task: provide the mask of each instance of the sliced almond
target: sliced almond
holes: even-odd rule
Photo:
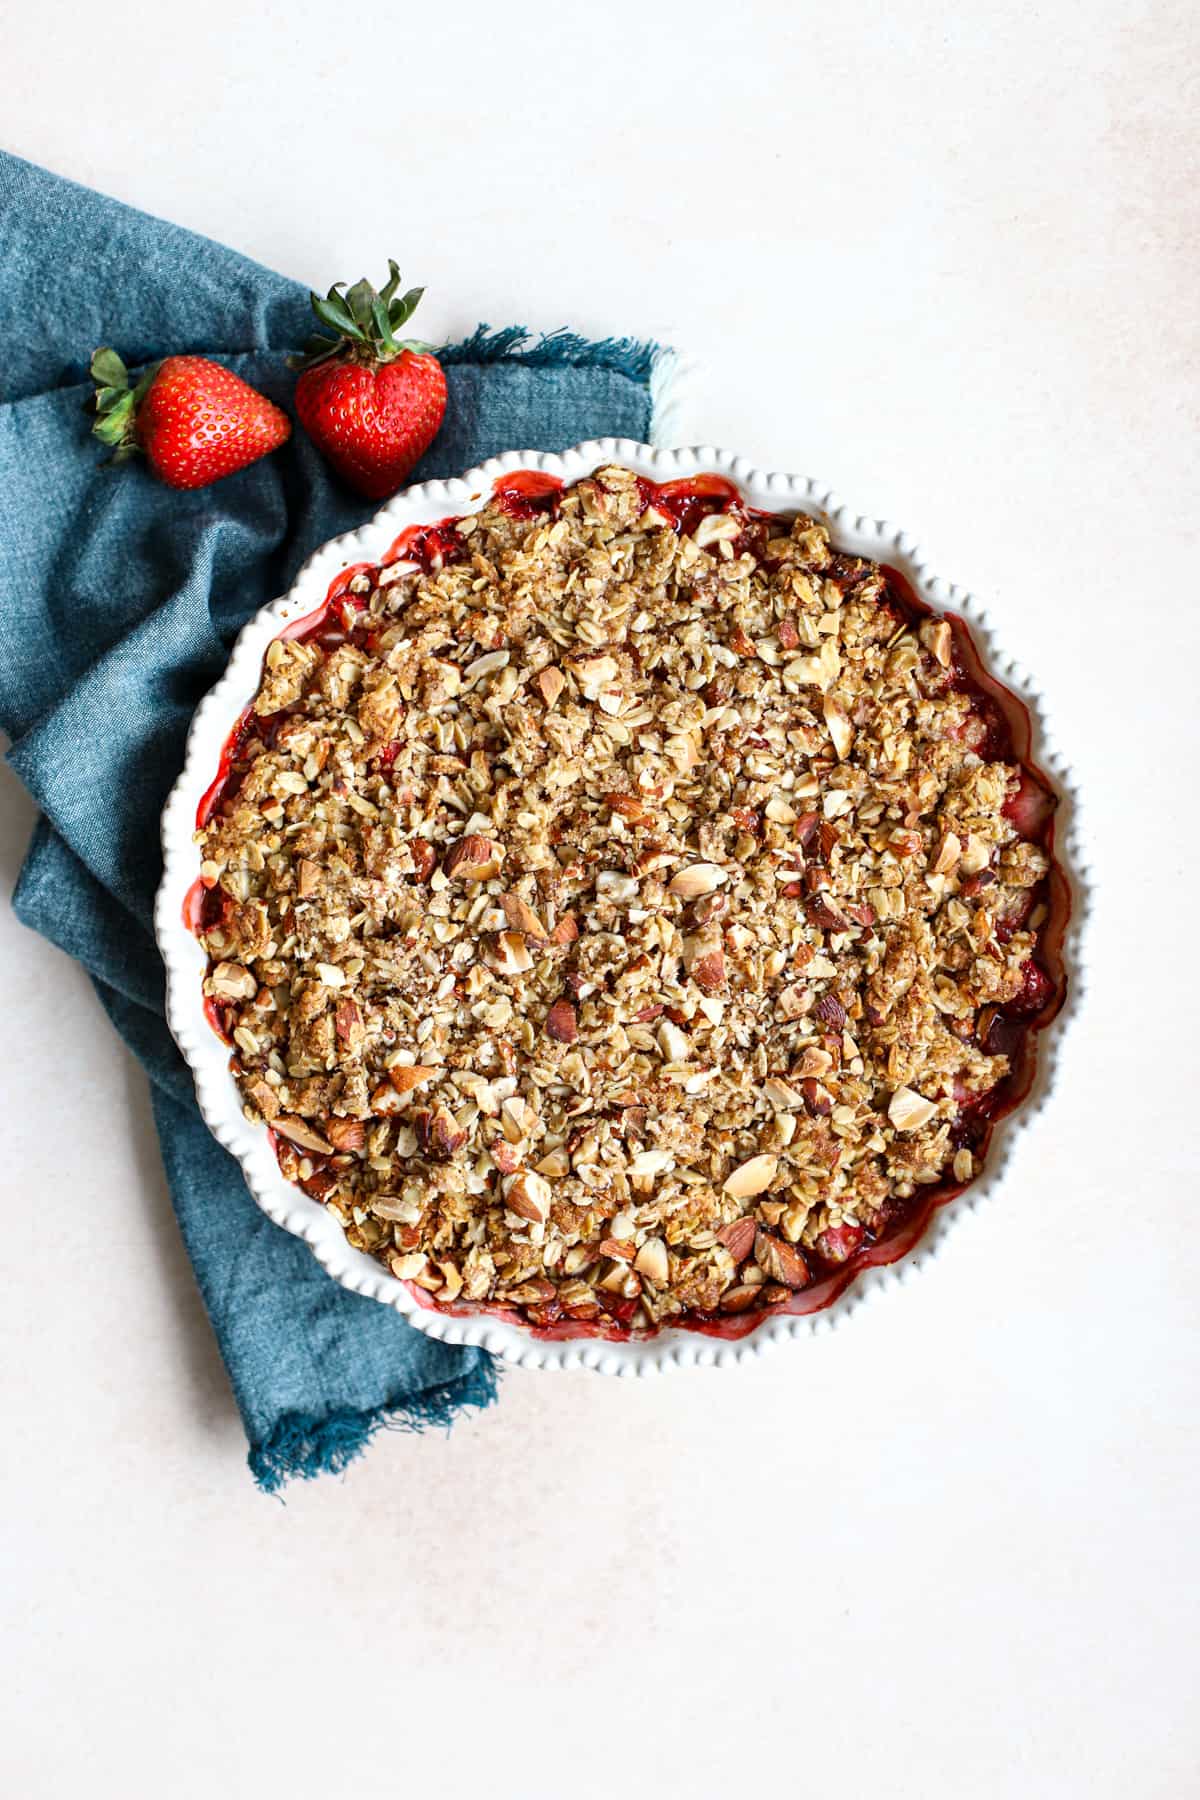
[[[611,811],[633,822],[644,821],[646,817],[644,802],[635,794],[615,792],[604,795],[605,803]]]
[[[519,1095],[511,1095],[503,1100],[501,1107],[501,1124],[505,1134],[511,1142],[518,1142],[529,1135],[538,1125],[538,1115],[530,1105]]]
[[[388,1069],[388,1077],[397,1095],[406,1095],[419,1085],[439,1072],[438,1066],[414,1064],[410,1065],[397,1064]]]
[[[719,923],[703,924],[700,931],[684,939],[683,950],[684,967],[692,981],[706,994],[717,993],[726,986],[726,968]],[[718,893],[699,897],[695,904],[695,912],[718,903],[724,904],[724,896]]]
[[[636,1297],[640,1292],[640,1287],[636,1276],[631,1269],[621,1262],[617,1262],[612,1269],[602,1276],[596,1285],[603,1290],[631,1298]]]
[[[723,1184],[723,1191],[732,1198],[744,1199],[759,1194],[768,1188],[775,1176],[778,1166],[778,1157],[772,1154],[764,1153],[755,1156],[740,1164],[728,1175]]]
[[[565,677],[556,666],[551,665],[539,672],[535,679],[547,709],[550,710],[554,708],[566,685]]]
[[[423,1252],[415,1251],[404,1254],[393,1254],[389,1259],[389,1266],[396,1277],[402,1280],[411,1280],[422,1274],[427,1266],[428,1258]]]
[[[948,621],[930,618],[922,622],[919,634],[921,641],[944,669],[950,669],[952,656],[952,629]]]
[[[919,1129],[930,1121],[937,1112],[936,1104],[905,1085],[894,1092],[888,1107],[888,1115],[891,1122],[898,1131],[910,1132]]]
[[[833,694],[826,694],[823,703],[823,716],[839,760],[844,761],[848,755],[853,742],[854,730],[844,706]]]
[[[407,1102],[406,1098],[397,1092],[390,1081],[379,1083],[372,1091],[370,1097],[370,1109],[373,1114],[386,1117],[398,1114],[406,1110]]]
[[[429,879],[437,864],[437,852],[432,844],[425,838],[415,837],[409,840],[408,846],[413,863],[413,872],[417,881],[423,882]]]
[[[933,873],[944,874],[951,872],[959,862],[962,852],[962,842],[953,831],[946,833],[940,841],[932,868]]]
[[[682,899],[691,900],[714,891],[728,880],[728,871],[716,864],[700,862],[680,870],[669,883],[668,891]]]
[[[442,1275],[443,1284],[438,1296],[439,1300],[444,1303],[452,1303],[462,1291],[463,1283],[462,1275],[455,1264],[445,1261],[438,1261],[435,1266]]]
[[[523,934],[518,929],[497,934],[494,955],[495,966],[501,975],[510,976],[526,973],[533,967],[533,958]]]
[[[558,1179],[568,1174],[570,1170],[570,1157],[564,1146],[557,1146],[539,1159],[535,1166],[538,1172],[553,1179]]]
[[[699,521],[693,533],[694,540],[698,548],[706,548],[712,544],[736,539],[743,529],[742,521],[735,515],[717,512],[708,514]]]
[[[832,1113],[834,1105],[833,1097],[827,1088],[815,1079],[806,1077],[801,1084],[806,1109],[812,1117],[827,1117]]]
[[[790,984],[779,993],[777,1003],[780,1016],[786,1020],[793,1020],[804,1016],[812,1009],[814,997],[810,989],[801,987],[797,984]]]
[[[640,890],[639,884],[635,877],[619,871],[601,871],[596,878],[596,894],[615,903],[624,904],[635,901],[638,897]]]
[[[407,1200],[400,1196],[381,1193],[372,1194],[369,1204],[371,1212],[381,1220],[399,1223],[409,1226],[415,1225],[421,1215],[421,1207],[419,1202]]]
[[[671,1152],[655,1149],[643,1151],[634,1156],[626,1166],[626,1173],[636,1179],[646,1178],[669,1171],[675,1166],[675,1160]]]
[[[805,912],[810,923],[825,931],[840,932],[848,930],[850,922],[824,893],[818,893],[809,897],[805,904]]]
[[[988,867],[991,855],[990,845],[981,836],[973,833],[967,835],[966,843],[961,856],[961,871],[967,875],[974,875]]]
[[[268,1122],[277,1117],[281,1109],[277,1095],[273,1087],[262,1078],[257,1078],[247,1084],[247,1094]]]
[[[323,1153],[331,1153],[334,1147],[327,1138],[320,1135],[301,1118],[281,1114],[274,1119],[272,1128],[293,1143],[301,1148]]]
[[[365,1037],[365,1027],[358,1004],[352,999],[347,998],[338,1002],[335,1008],[335,1031],[338,1042],[352,1052],[360,1049]]]
[[[827,637],[816,654],[798,657],[784,666],[783,673],[785,679],[804,685],[813,685],[826,692],[840,675],[841,659],[837,645],[832,637]]]
[[[678,1063],[685,1062],[691,1054],[692,1048],[691,1042],[686,1033],[670,1020],[663,1020],[659,1027],[657,1035],[660,1048],[665,1061],[669,1063]]]
[[[723,1312],[738,1313],[747,1311],[753,1306],[762,1304],[763,1296],[762,1284],[745,1284],[734,1286],[725,1290],[720,1299],[720,1307]]]
[[[489,1153],[492,1161],[498,1170],[505,1175],[515,1174],[521,1165],[521,1154],[514,1143],[509,1142],[507,1138],[501,1138],[490,1145]]]
[[[464,684],[470,685],[505,668],[510,660],[510,652],[504,648],[487,652],[476,658],[462,671]]]

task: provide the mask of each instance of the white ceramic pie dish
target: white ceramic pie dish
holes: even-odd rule
[[[626,440],[602,439],[581,444],[560,455],[517,451],[493,458],[458,479],[417,485],[396,496],[368,524],[325,545],[305,564],[288,594],[258,612],[241,631],[221,679],[198,708],[188,735],[185,764],[162,815],[163,874],[155,909],[156,936],[166,969],[166,1014],[171,1031],[193,1073],[199,1107],[214,1136],[239,1160],[252,1195],[268,1218],[307,1242],[323,1266],[344,1287],[392,1306],[424,1333],[449,1343],[480,1345],[510,1361],[530,1367],[591,1367],[606,1373],[636,1374],[671,1366],[737,1362],[779,1342],[836,1323],[886,1285],[902,1280],[939,1249],[951,1224],[999,1187],[1011,1159],[1014,1139],[1039,1111],[1053,1080],[1067,1018],[1079,1007],[1080,935],[1086,883],[1081,864],[1077,804],[1069,775],[1047,735],[1044,705],[1022,670],[999,653],[991,623],[969,594],[934,575],[911,537],[888,523],[856,515],[814,479],[760,471],[738,455],[708,447],[664,451]],[[1036,1076],[1026,1098],[995,1129],[984,1171],[963,1194],[937,1208],[915,1248],[891,1264],[865,1269],[823,1310],[805,1315],[772,1314],[741,1339],[724,1340],[677,1327],[636,1339],[545,1339],[524,1325],[488,1314],[448,1314],[418,1302],[409,1287],[348,1243],[335,1219],[281,1174],[265,1127],[246,1120],[229,1066],[229,1052],[206,1018],[202,989],[207,957],[183,917],[200,865],[193,836],[198,808],[217,771],[223,747],[258,684],[269,640],[323,605],[330,585],[347,565],[380,562],[405,528],[476,511],[486,502],[498,477],[527,469],[547,472],[570,484],[612,461],[661,483],[715,471],[736,485],[748,505],[778,513],[808,512],[826,520],[837,547],[898,568],[926,604],[964,619],[992,677],[1019,700],[1032,725],[1031,759],[1052,780],[1060,796],[1053,850],[1071,888],[1070,977],[1066,1007],[1038,1041]]]

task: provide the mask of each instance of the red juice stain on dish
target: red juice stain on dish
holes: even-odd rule
[[[519,471],[511,475],[500,478],[494,486],[491,500],[507,514],[519,520],[556,512],[565,484],[560,478],[538,471]]]
[[[638,478],[637,489],[643,509],[652,508],[666,519],[678,535],[691,534],[704,516],[717,511],[743,512],[738,491],[732,483],[720,476],[707,474],[660,484],[645,478]]]
[[[270,747],[288,714],[285,710],[261,717],[248,706],[239,717],[222,750],[215,779],[202,796],[197,809],[197,829],[202,829],[216,810],[234,798],[240,789],[246,771],[235,768],[251,741],[257,740]]]
[[[428,574],[442,567],[464,560],[468,552],[466,543],[456,529],[461,516],[451,516],[432,524],[410,526],[396,538],[378,567],[384,568],[400,561],[413,562],[423,573]]]
[[[205,902],[211,890],[209,884],[201,877],[197,877],[188,890],[185,896],[182,909],[183,922],[186,928],[194,935],[198,935],[207,928],[207,921],[205,917]]]
[[[204,1000],[204,1011],[206,1019],[218,1037],[227,1045],[232,1045],[232,1036],[227,1024],[225,1016],[219,1004],[210,996],[206,996]]]
[[[957,614],[945,613],[954,631],[949,685],[971,696],[981,757],[1020,764],[1020,786],[1004,810],[1019,834],[1052,851],[1056,800],[1051,783],[1028,756],[1033,724],[1022,700],[987,674],[966,623]],[[826,1308],[863,1268],[896,1262],[921,1238],[935,1210],[968,1185],[948,1179],[921,1191],[916,1205],[876,1237],[858,1227],[832,1234],[826,1251],[806,1250],[813,1280],[783,1305],[732,1316],[695,1311],[681,1327],[723,1340],[736,1340],[757,1327],[767,1312],[801,1316]],[[995,1126],[1023,1100],[1034,1078],[1030,1039],[1056,1016],[1066,992],[1060,965],[1053,974],[1035,960],[1029,963],[1022,992],[1007,1005],[990,1009],[985,1049],[1010,1057],[1011,1072],[985,1094],[963,1099],[952,1127],[953,1142],[984,1158]],[[335,578],[321,607],[283,630],[283,638],[341,641],[354,633],[353,616],[365,606],[365,596],[348,591],[356,575],[375,578],[381,569],[403,559],[428,574],[467,557],[469,547],[457,530],[458,516],[409,527],[397,537],[379,564],[352,564]],[[735,484],[715,473],[661,483],[638,477],[637,490],[643,509],[652,507],[677,534],[692,533],[706,515],[726,511],[742,521],[742,531],[730,542],[733,552],[763,555],[772,526],[786,536],[792,522],[785,516],[744,506]],[[601,1316],[586,1324],[563,1317],[556,1300],[534,1309],[533,1336],[549,1339],[628,1336],[636,1301],[597,1292]],[[233,769],[252,737],[270,743],[285,713],[261,720],[247,707],[225,744],[216,778],[199,805],[198,827],[236,795],[241,778]],[[512,518],[527,519],[557,511],[565,483],[539,471],[518,471],[495,482],[491,499]],[[887,587],[886,602],[900,624],[915,625],[933,613],[898,569],[880,563]],[[185,901],[184,920],[194,933],[218,922],[225,900],[197,882]],[[313,1170],[300,1184],[317,1200],[332,1180],[321,1159],[309,1157]],[[454,1314],[466,1310],[456,1305],[439,1306],[423,1289],[405,1283],[421,1305]],[[229,1043],[219,1007],[208,999],[204,1009],[215,1031]],[[1059,876],[1060,938],[1070,912],[1070,891]],[[856,559],[836,553],[831,574],[852,574]],[[482,1306],[471,1311],[516,1318],[509,1307]],[[1029,896],[1029,910],[1046,899],[1044,882]],[[380,754],[380,766],[389,767],[399,746],[391,745]],[[277,1157],[284,1145],[270,1132]]]

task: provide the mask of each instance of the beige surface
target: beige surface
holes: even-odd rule
[[[316,280],[380,271],[389,250],[432,289],[422,329],[438,337],[489,319],[656,333],[704,354],[689,431],[832,481],[859,509],[896,517],[991,605],[1014,652],[1036,669],[1085,781],[1102,891],[1092,938],[1097,974],[1053,1111],[1023,1144],[1005,1199],[961,1228],[939,1264],[847,1328],[745,1371],[632,1384],[511,1373],[501,1406],[444,1437],[387,1437],[345,1478],[261,1499],[169,1209],[140,1081],[78,971],[0,912],[0,972],[8,1029],[0,1364],[5,1499],[0,1521],[0,1716],[7,1789],[22,1796],[379,1795],[701,1795],[783,1782],[786,1791],[894,1796],[1183,1796],[1196,1782],[1198,1391],[1194,967],[1184,922],[1199,863],[1183,769],[1195,756],[1196,234],[1192,8],[1186,4],[941,7],[904,0],[881,20],[831,9],[568,8],[537,36],[492,5],[439,15],[418,77],[402,25],[333,33],[309,1],[247,19],[231,6],[108,9],[104,33],[138,101],[97,98],[111,62],[65,0],[45,0],[9,22],[4,134],[8,146]],[[12,885],[31,811],[2,776],[0,874]]]

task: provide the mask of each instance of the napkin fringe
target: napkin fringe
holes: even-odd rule
[[[325,1473],[340,1474],[362,1453],[380,1429],[420,1432],[432,1426],[448,1429],[464,1411],[485,1409],[496,1400],[498,1388],[497,1366],[491,1359],[481,1358],[463,1376],[427,1390],[395,1405],[364,1412],[346,1407],[319,1418],[298,1413],[283,1414],[264,1443],[252,1447],[246,1461],[260,1490],[272,1496],[290,1479],[313,1479]]]
[[[540,335],[536,340],[526,327],[515,326],[494,330],[484,322],[470,336],[436,351],[442,364],[512,361],[538,368],[571,366],[608,369],[638,381],[648,381],[664,349],[654,341],[615,336],[595,341],[563,328]]]

